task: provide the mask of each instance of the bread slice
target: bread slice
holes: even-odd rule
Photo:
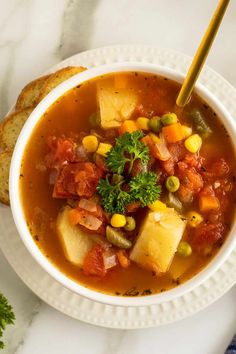
[[[19,135],[24,124],[33,110],[33,107],[29,108],[28,108],[14,112],[5,118],[1,124],[0,129],[0,147],[5,150],[13,150]]]
[[[5,204],[9,205],[10,204],[9,195],[9,175],[10,165],[11,161],[12,153],[11,151],[5,151],[1,153],[0,154],[0,201]]]
[[[57,71],[48,78],[44,83],[41,89],[41,93],[39,99],[40,100],[42,100],[47,94],[64,81],[77,74],[87,69],[84,67],[75,67],[69,66]]]
[[[31,82],[25,86],[18,97],[15,107],[16,110],[21,110],[29,107],[36,106],[39,101],[39,95],[40,97],[42,87],[44,83],[50,76],[51,75],[47,75],[39,78]]]

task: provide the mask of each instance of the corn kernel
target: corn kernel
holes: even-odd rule
[[[84,147],[86,151],[91,152],[91,153],[96,151],[98,147],[98,141],[97,137],[92,135],[87,135],[89,136],[85,136],[82,141],[83,147]]]
[[[105,143],[99,143],[98,149],[97,149],[96,153],[105,157],[106,157],[107,153],[111,150],[112,146],[111,144]]]
[[[146,131],[150,130],[149,125],[149,119],[145,117],[139,117],[136,121],[137,127],[142,130],[146,130]]]
[[[194,211],[190,211],[187,215],[188,223],[190,226],[195,228],[196,227],[203,221],[203,217],[198,213]]]
[[[166,204],[165,204],[159,200],[156,200],[155,202],[147,206],[153,211],[158,211],[166,209]]]
[[[192,153],[196,153],[200,150],[202,143],[202,138],[197,134],[193,134],[195,135],[192,135],[185,140],[185,143],[184,143],[187,150]]]
[[[184,125],[182,125],[182,129],[183,133],[185,139],[192,135],[192,128]]]
[[[126,217],[124,215],[120,214],[114,214],[111,219],[110,222],[111,226],[116,227],[118,228],[123,227],[126,225]]]

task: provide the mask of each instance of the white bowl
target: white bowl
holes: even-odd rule
[[[47,95],[38,105],[31,114],[23,128],[15,146],[11,164],[9,182],[11,207],[15,223],[21,238],[27,248],[36,261],[55,279],[64,286],[78,294],[93,300],[107,304],[121,306],[145,306],[159,303],[169,301],[186,293],[202,283],[216,271],[230,254],[236,244],[236,238],[235,236],[236,226],[235,222],[224,244],[218,253],[208,265],[200,272],[192,278],[184,283],[168,291],[158,294],[141,297],[123,297],[104,294],[87,288],[71,279],[64,274],[47,259],[37,246],[30,233],[25,220],[23,208],[21,202],[19,184],[21,162],[25,148],[37,123],[45,112],[55,101],[69,90],[78,85],[90,79],[109,73],[133,71],[155,74],[168,78],[182,84],[184,77],[183,75],[171,69],[151,64],[129,63],[120,63],[103,66],[96,68],[90,69],[78,74],[64,82]],[[201,85],[197,83],[195,91],[218,115],[231,137],[235,152],[236,150],[236,126],[234,120],[218,99],[217,99],[205,88]]]

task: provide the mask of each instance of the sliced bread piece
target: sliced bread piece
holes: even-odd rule
[[[75,67],[69,66],[57,71],[48,78],[44,83],[41,89],[41,93],[39,99],[40,100],[41,100],[51,91],[57,86],[71,77],[87,69],[84,67]]]
[[[7,150],[13,150],[16,142],[23,126],[25,122],[26,121],[33,110],[32,106],[31,108],[28,108],[11,113],[10,115],[5,118],[1,124],[0,131],[0,147]]]
[[[29,107],[36,106],[39,101],[39,95],[40,97],[42,87],[44,83],[50,76],[51,75],[46,75],[44,76],[39,78],[31,82],[25,86],[18,97],[15,108],[17,110],[21,110]]]
[[[9,195],[9,175],[10,165],[11,161],[12,153],[11,151],[5,151],[1,153],[0,154],[0,202],[1,202],[8,205],[10,204]]]

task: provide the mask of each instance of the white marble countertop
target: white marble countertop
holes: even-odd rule
[[[157,46],[170,48],[193,55],[197,45],[215,7],[218,0],[167,0],[135,0],[7,0],[0,0],[0,114],[4,115],[12,105],[19,91],[26,83],[66,57],[85,50],[106,45],[135,43],[142,44],[153,44]],[[142,354],[149,351],[162,354],[222,354],[225,348],[236,330],[236,288],[234,288],[213,305],[192,317],[173,324],[151,329],[131,331],[127,330],[112,330],[99,328],[71,319],[42,303],[31,293],[13,272],[0,252],[0,290],[4,292],[13,304],[17,315],[16,325],[8,329],[5,338],[8,347],[1,353],[15,354],[68,354],[92,353],[100,354]],[[236,87],[236,72],[235,68],[236,52],[235,40],[236,36],[236,2],[232,0],[207,63]]]

